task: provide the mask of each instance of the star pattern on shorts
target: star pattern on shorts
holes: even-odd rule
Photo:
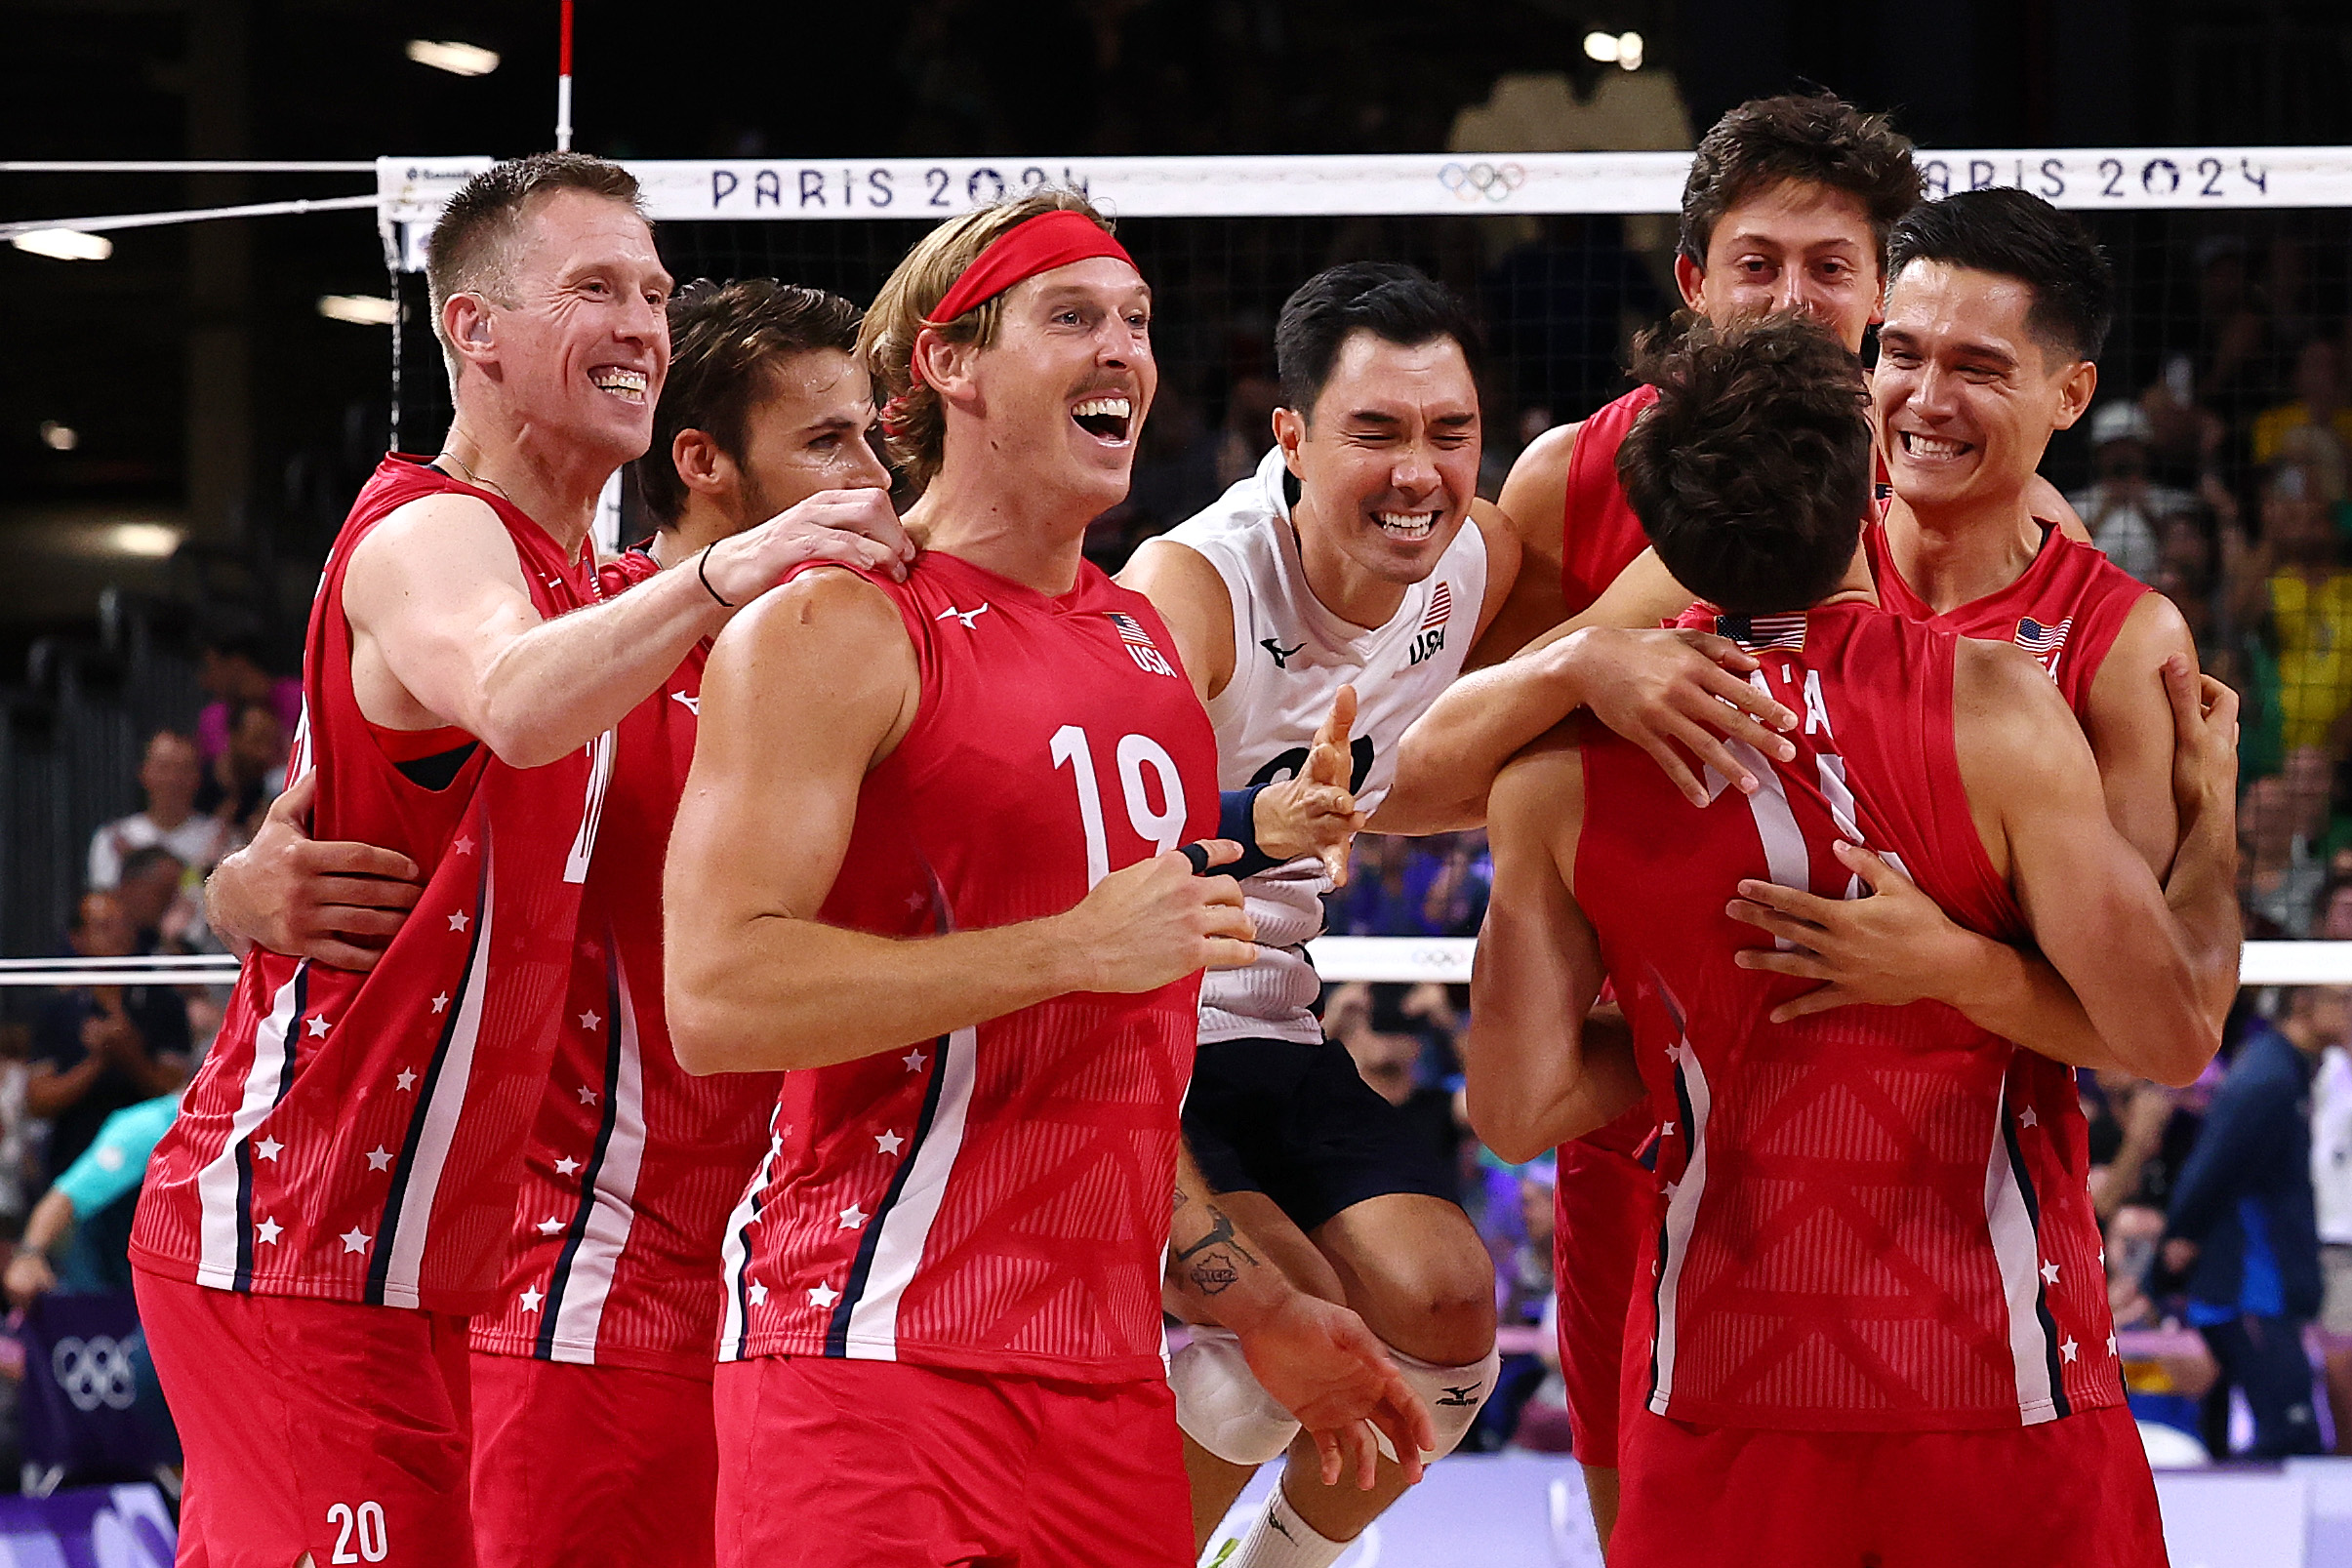
[[[469,922],[469,917],[462,911],[454,911],[448,917],[448,929],[452,932],[462,933],[466,931]]]
[[[910,912],[918,912],[923,909],[927,902],[920,892],[910,892],[907,901],[907,907]]]
[[[912,1051],[902,1060],[910,1071],[921,1071],[929,1060],[922,1051],[916,1049]]]
[[[443,992],[433,997],[431,1003],[431,1011],[437,1015],[444,1012],[451,998],[448,993]]]
[[[354,1226],[352,1229],[342,1234],[339,1239],[344,1243],[345,1253],[362,1253],[373,1239]]]
[[[839,1294],[825,1283],[821,1283],[807,1291],[809,1305],[824,1309],[830,1309],[839,1298]]]
[[[1676,1135],[1677,1123],[1673,1121],[1666,1121],[1661,1124],[1660,1133],[1661,1137],[1670,1137]]]
[[[596,1091],[584,1085],[578,1090],[579,1104],[591,1106],[598,1103],[599,1096]]]
[[[265,1218],[256,1226],[258,1242],[265,1244],[274,1244],[279,1240],[284,1227],[272,1218]]]
[[[395,1080],[396,1086],[400,1091],[407,1092],[414,1089],[418,1076],[414,1069],[404,1069],[397,1076]]]
[[[582,1163],[568,1155],[554,1162],[553,1168],[558,1175],[568,1177],[578,1172],[582,1167]]]
[[[329,1029],[328,1022],[321,1016],[313,1016],[304,1021],[308,1036],[315,1039],[325,1037]]]
[[[2080,1347],[2077,1342],[2070,1335],[2059,1347],[2065,1362],[2072,1363],[2076,1361]]]
[[[272,1137],[266,1136],[254,1146],[257,1157],[273,1162],[277,1160],[284,1146]]]
[[[886,1131],[875,1138],[878,1153],[887,1154],[897,1154],[905,1141],[893,1131]]]
[[[463,855],[472,854],[474,847],[474,842],[470,836],[461,836],[452,843],[452,854]]]
[[[838,1214],[839,1228],[846,1229],[857,1228],[863,1226],[869,1217],[855,1202]]]
[[[2106,1340],[2106,1353],[2111,1357],[2117,1356],[2119,1344],[2117,1335],[2111,1331]]]
[[[2053,1285],[2058,1283],[2060,1272],[2060,1266],[2051,1261],[2047,1260],[2041,1265],[2040,1273],[2047,1284]]]
[[[600,1017],[594,1010],[590,1009],[579,1015],[582,1029],[591,1031],[597,1028],[602,1021]]]
[[[391,1153],[380,1146],[367,1152],[365,1156],[371,1171],[378,1172],[388,1171],[392,1158]]]
[[[534,1287],[526,1287],[525,1291],[520,1294],[519,1303],[521,1309],[526,1312],[539,1312],[546,1296]]]
[[[2021,1128],[2031,1129],[2039,1126],[2039,1118],[2035,1107],[2029,1106],[2018,1115],[2018,1121]]]
[[[558,1217],[551,1216],[535,1225],[534,1228],[542,1235],[552,1236],[564,1228],[562,1221]]]
[[[1680,1183],[1669,1181],[1662,1186],[1662,1192],[1671,1202],[1679,1190]]]
[[[769,1289],[763,1282],[753,1281],[748,1288],[746,1293],[749,1303],[753,1307],[764,1306]]]

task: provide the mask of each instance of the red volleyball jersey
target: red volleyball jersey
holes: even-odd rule
[[[1763,655],[1757,680],[1803,716],[1792,763],[1743,756],[1766,786],[1745,797],[1712,775],[1713,804],[1693,809],[1636,746],[1600,733],[1583,749],[1588,797],[1574,881],[1635,1031],[1638,1061],[1664,1121],[1657,1167],[1665,1200],[1636,1315],[1647,1319],[1650,1354],[1639,1390],[1652,1412],[1683,1421],[1778,1428],[1888,1430],[2017,1427],[2123,1400],[2079,1108],[2061,1122],[2009,1097],[2008,1072],[2020,1050],[1939,1003],[1845,1008],[1777,1026],[1767,1012],[1811,983],[1737,968],[1731,956],[1758,935],[1722,911],[1743,876],[1851,898],[1862,889],[1831,853],[1842,837],[1887,855],[1961,924],[2007,942],[2027,936],[2021,913],[1982,849],[1962,784],[1953,728],[1953,638],[1858,604],[1748,622],[1690,615]]]
[[[2087,717],[2089,689],[2131,610],[2151,588],[2112,564],[2096,547],[2069,538],[2053,525],[2045,525],[2044,543],[2028,569],[2007,587],[1939,615],[1916,593],[1893,563],[1885,523],[1873,523],[1864,531],[1869,563],[1884,607],[1906,620],[1969,637],[2013,643],[2034,656],[2050,674],[2079,719]]]
[[[766,1144],[779,1074],[688,1075],[677,1064],[669,1042],[663,998],[662,880],[667,845],[692,758],[707,645],[697,645],[672,675],[619,725],[613,776],[587,882],[552,1071],[526,1151],[500,1299],[472,1322],[471,1345],[484,1352],[709,1377],[725,1298],[718,1252],[725,1224]],[[607,598],[660,570],[648,556],[632,552],[598,570],[597,594]]]
[[[1141,996],[1072,994],[952,1034],[784,1077],[766,1157],[729,1224],[722,1360],[781,1354],[877,1359],[1102,1383],[1161,1375],[1160,1284],[1182,1100],[1196,1034],[1197,976]],[[877,582],[898,605],[920,665],[919,714],[894,752],[863,782],[851,842],[822,918],[893,938],[1009,924],[1068,911],[1107,873],[1214,832],[1218,806],[1214,736],[1156,611],[1086,564],[1071,592],[1051,598],[949,555],[925,553],[903,584]]]
[[[419,902],[374,969],[363,976],[258,949],[246,959],[221,1031],[147,1170],[132,1244],[134,1261],[153,1272],[216,1288],[469,1313],[490,1301],[510,1226],[518,1156],[546,1082],[560,996],[611,753],[610,735],[559,761],[525,773],[504,765],[464,731],[389,732],[367,722],[353,693],[343,583],[352,552],[382,519],[411,501],[449,491],[489,503],[514,543],[538,612],[550,618],[585,602],[585,567],[509,503],[408,458],[387,457],[360,495],[329,557],[310,620],[304,666],[304,713],[289,772],[319,777],[312,829],[318,838],[365,841],[409,855],[428,878]]]
[[[1657,388],[1644,384],[1604,406],[1583,421],[1571,450],[1562,519],[1561,580],[1566,615],[1572,618],[1589,608],[1649,544],[1644,528],[1625,496],[1615,468],[1618,450],[1636,419],[1657,400]]]

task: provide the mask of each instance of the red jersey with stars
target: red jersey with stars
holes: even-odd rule
[[[1879,1430],[2015,1427],[2123,1401],[2080,1114],[2055,1126],[2007,1091],[2014,1047],[1939,1003],[1847,1008],[1773,1025],[1768,1011],[1811,983],[1739,968],[1731,957],[1757,935],[1723,912],[1742,876],[1850,898],[1862,889],[1832,852],[1842,837],[1889,857],[1962,925],[2009,943],[2028,935],[2020,910],[1983,850],[1962,784],[1953,728],[1953,638],[1857,603],[1753,621],[1685,616],[1760,653],[1759,681],[1803,717],[1792,763],[1743,755],[1765,787],[1745,797],[1712,775],[1713,803],[1693,809],[1636,746],[1599,734],[1583,747],[1587,799],[1574,883],[1634,1030],[1638,1062],[1663,1120],[1657,1170],[1665,1203],[1635,1311],[1650,1349],[1637,1390],[1652,1412],[1681,1421],[1771,1428]]]
[[[719,1250],[724,1224],[766,1145],[778,1074],[689,1075],[675,1063],[662,1000],[662,880],[666,849],[692,758],[707,646],[697,646],[665,683],[618,725],[614,772],[584,895],[581,927],[551,1076],[528,1146],[500,1302],[472,1321],[471,1346],[478,1351],[576,1363],[629,1367],[709,1378],[724,1302]],[[660,570],[648,556],[631,551],[597,573],[598,595],[608,597]]]
[[[1070,994],[984,1024],[848,1063],[785,1074],[768,1153],[729,1226],[722,1361],[775,1354],[877,1359],[1094,1383],[1161,1376],[1160,1288],[1182,1099],[1196,1047],[1197,976],[1139,996]],[[903,584],[876,583],[897,603],[920,666],[919,713],[895,750],[864,780],[848,852],[821,918],[893,938],[1027,921],[1068,911],[1107,873],[1215,832],[1218,805],[1214,736],[1152,605],[1084,564],[1071,592],[1052,598],[951,556],[925,553]]]
[[[343,585],[352,551],[394,509],[426,496],[454,492],[488,503],[514,543],[536,610],[547,618],[581,606],[588,594],[585,566],[506,500],[397,455],[379,465],[332,549],[310,620],[304,665],[304,714],[288,772],[318,776],[312,830],[321,839],[358,840],[400,851],[425,869],[420,901],[374,969],[363,976],[257,949],[246,960],[221,1030],[148,1167],[130,1250],[140,1267],[208,1287],[468,1313],[488,1304],[505,1255],[521,1146],[541,1099],[611,750],[609,738],[528,773],[507,767],[461,729],[395,733],[369,723],[354,695]]]

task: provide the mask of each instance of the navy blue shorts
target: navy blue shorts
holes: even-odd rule
[[[1459,1179],[1411,1121],[1365,1083],[1344,1046],[1251,1037],[1200,1044],[1182,1117],[1184,1134],[1212,1190],[1263,1192],[1302,1230],[1311,1232],[1346,1208],[1368,1199],[1396,1193],[1419,1193],[1458,1203]]]

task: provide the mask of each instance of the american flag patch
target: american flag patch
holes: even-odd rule
[[[1107,616],[1118,631],[1122,640],[1128,644],[1145,648],[1156,648],[1156,644],[1142,624],[1134,617],[1118,612],[1106,612]]]
[[[1764,648],[1796,651],[1804,649],[1806,618],[1804,612],[1759,617],[1718,616],[1716,623],[1716,633],[1750,650]]]
[[[1429,606],[1419,629],[1424,632],[1440,628],[1447,623],[1452,609],[1452,593],[1449,582],[1440,581],[1434,589]]]
[[[2053,626],[2048,626],[2029,617],[2020,619],[2013,639],[2016,646],[2038,657],[2053,654],[2064,646],[2071,628],[2071,618],[2064,619]]]
[[[1176,671],[1156,646],[1147,629],[1136,618],[1121,612],[1105,612],[1107,619],[1114,624],[1132,661],[1148,673],[1173,677]]]

